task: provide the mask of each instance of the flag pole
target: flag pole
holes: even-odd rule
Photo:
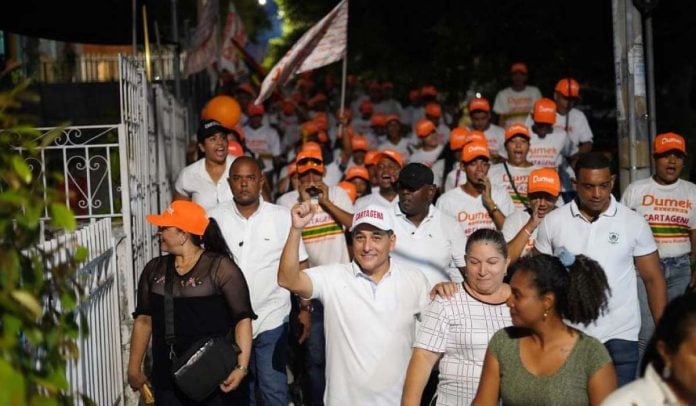
[[[347,71],[347,43],[346,45],[346,50],[344,51],[342,67],[342,80],[341,84],[340,105],[339,113],[341,116],[344,114],[345,104],[346,85]],[[344,126],[342,117],[339,117],[339,124],[338,133],[337,137],[342,139]]]

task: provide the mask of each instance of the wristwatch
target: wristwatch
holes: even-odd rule
[[[310,313],[313,312],[313,307],[311,303],[307,304],[300,304],[299,308],[301,309],[299,310],[310,312]]]
[[[238,369],[242,371],[243,373],[248,374],[248,368],[244,366],[237,364],[239,365],[236,365],[235,369]]]
[[[490,213],[495,213],[493,212],[498,211],[498,208],[496,204],[494,204],[489,210]]]

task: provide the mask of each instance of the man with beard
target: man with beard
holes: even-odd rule
[[[530,137],[527,127],[521,124],[516,123],[507,128],[505,132],[505,141],[504,146],[506,151],[507,159],[501,163],[494,165],[490,168],[489,175],[492,184],[505,187],[518,210],[526,210],[528,205],[527,198],[527,189],[529,173],[538,167],[527,160]]]
[[[508,258],[511,264],[517,261],[520,257],[528,255],[532,252],[538,232],[537,228],[544,216],[556,208],[556,203],[560,194],[561,186],[559,176],[556,170],[552,168],[541,168],[530,171],[528,178],[527,195],[531,213],[525,210],[518,210],[506,218],[502,231],[505,239],[508,244]]]
[[[437,206],[440,210],[456,219],[467,238],[477,229],[486,228],[501,230],[506,217],[514,211],[514,205],[504,186],[492,185],[488,177],[488,173],[490,166],[490,155],[486,143],[478,141],[467,143],[463,148],[461,155],[461,165],[466,175],[466,183],[443,194],[437,202]]]
[[[654,141],[653,156],[655,167],[655,174],[651,177],[633,182],[625,190],[621,200],[623,204],[643,215],[649,224],[657,244],[661,267],[666,279],[669,301],[684,293],[688,285],[695,286],[696,276],[692,276],[691,265],[693,257],[696,253],[694,248],[696,240],[696,210],[694,206],[696,199],[696,184],[679,178],[684,167],[687,149],[684,138],[677,133],[665,133],[657,136]],[[641,309],[642,325],[638,340],[642,351],[655,330],[650,316],[646,289],[639,279],[638,284],[638,296]]]
[[[619,387],[635,379],[639,358],[638,336],[641,322],[637,290],[637,274],[645,284],[652,316],[656,322],[661,316],[667,297],[665,280],[661,271],[656,244],[648,224],[642,216],[617,201],[612,194],[615,178],[610,169],[611,163],[607,157],[597,151],[580,155],[576,165],[576,178],[574,185],[578,196],[569,203],[545,216],[540,223],[535,250],[552,256],[566,250],[574,255],[583,254],[597,261],[606,274],[611,293],[606,310],[596,321],[589,325],[579,325],[573,326],[604,343],[614,362]]]
[[[253,347],[249,366],[250,390],[250,404],[255,406],[257,394],[264,404],[287,404],[289,400],[286,370],[288,322],[291,307],[290,296],[277,284],[277,271],[281,254],[291,223],[289,209],[265,201],[259,196],[265,180],[257,162],[249,157],[243,156],[236,159],[230,168],[229,183],[234,200],[223,203],[210,211],[209,216],[216,219],[235,261],[242,271],[248,284],[252,306],[258,318],[252,321]],[[299,245],[298,252],[302,268],[307,268],[307,254],[303,245]]]
[[[400,153],[396,151],[387,149],[379,152],[375,158],[376,163],[375,168],[375,173],[377,178],[378,190],[371,193],[360,198],[355,203],[355,212],[369,205],[374,204],[386,207],[389,207],[395,200],[398,201],[398,193],[395,184],[403,164],[403,159]]]
[[[176,180],[173,200],[192,200],[208,210],[223,202],[232,200],[232,193],[227,181],[230,167],[235,158],[228,154],[228,145],[227,134],[232,131],[224,127],[216,120],[206,120],[201,122],[197,134],[197,144],[204,157],[182,169]]]
[[[433,182],[434,177],[430,168],[418,163],[407,164],[401,171],[397,183],[399,200],[397,204],[392,205],[391,211],[393,215],[394,231],[398,239],[392,257],[401,263],[422,271],[428,279],[430,287],[442,281],[461,281],[462,277],[457,268],[462,269],[465,265],[465,250],[466,240],[454,222],[432,204],[437,189]]]

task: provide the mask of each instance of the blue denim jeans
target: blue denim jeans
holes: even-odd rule
[[[668,258],[660,258],[661,269],[665,278],[667,288],[668,302],[684,293],[691,279],[691,270],[689,253],[681,256]],[[647,292],[642,279],[638,278],[637,289],[641,315],[641,327],[639,335],[639,347],[641,359],[647,345],[655,329],[654,321],[649,306]]]
[[[289,405],[289,395],[286,368],[287,362],[288,335],[288,323],[284,324],[274,329],[263,332],[254,339],[252,349],[250,361],[250,383],[249,387],[250,405],[256,405],[257,397],[263,401],[263,405],[271,406],[280,405]]]
[[[313,311],[311,317],[312,323],[309,337],[306,342],[306,358],[305,360],[306,370],[309,386],[309,398],[307,404],[314,406],[323,405],[323,398],[325,387],[325,347],[324,324],[324,308],[320,301],[316,300],[312,300]]]
[[[636,379],[636,374],[638,367],[639,354],[638,353],[638,342],[618,339],[613,339],[604,343],[604,345],[608,351],[612,359],[616,371],[618,387],[620,387]]]

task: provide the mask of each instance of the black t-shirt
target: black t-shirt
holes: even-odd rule
[[[178,354],[183,353],[189,346],[201,338],[226,334],[235,327],[238,321],[247,318],[256,318],[251,306],[248,286],[240,269],[226,256],[211,252],[205,251],[191,270],[182,276],[176,273],[173,288],[174,312],[175,350]],[[170,369],[169,349],[165,340],[164,303],[164,283],[168,262],[174,259],[170,254],[152,259],[145,267],[139,281],[136,310],[132,316],[147,315],[152,316],[152,340],[153,368],[151,380],[156,387],[168,388],[173,386]]]

